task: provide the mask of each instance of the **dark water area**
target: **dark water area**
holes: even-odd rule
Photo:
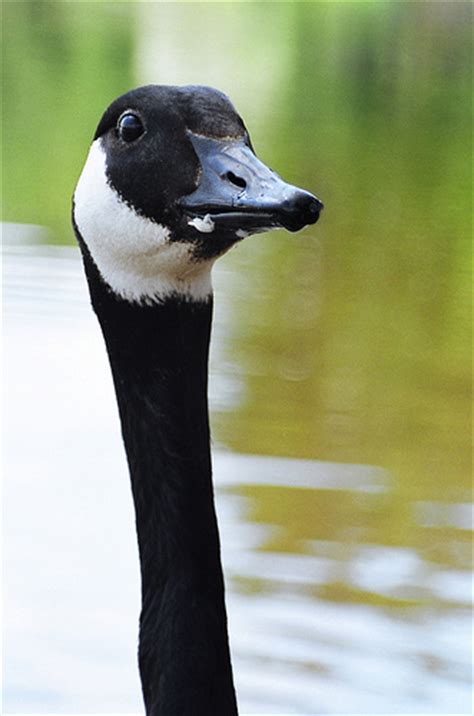
[[[320,223],[295,236],[277,232],[247,239],[220,261],[215,274],[216,312],[211,369],[212,430],[217,451],[216,476],[230,599],[230,620],[243,713],[470,713],[472,517],[471,408],[472,56],[471,3],[24,3],[4,3],[4,221],[45,227],[41,235],[18,228],[19,243],[73,244],[69,222],[70,198],[95,125],[106,104],[122,91],[146,82],[212,84],[227,92],[243,115],[258,154],[287,180],[316,192],[326,205]],[[12,366],[24,367],[13,374],[11,406],[24,406],[26,365],[21,362],[36,324],[45,332],[34,348],[46,366],[54,350],[59,357],[47,381],[58,379],[69,396],[68,415],[88,445],[88,418],[75,388],[74,356],[60,347],[69,340],[91,372],[102,353],[95,345],[75,252],[37,247],[11,249],[3,270],[12,313]],[[19,650],[9,663],[10,712],[85,708],[79,690],[56,694],[48,671],[35,680],[51,696],[26,698]],[[97,697],[92,710],[141,709],[126,674],[135,668],[132,651],[120,668],[121,697]],[[77,445],[59,430],[56,416],[49,412],[43,428],[56,436],[56,477],[69,468],[66,446],[75,452]],[[19,455],[25,438],[19,417],[10,459],[23,490],[32,489]],[[116,423],[110,391],[96,421],[100,435],[109,434]],[[134,637],[135,605],[124,601],[110,622],[110,630],[128,613],[131,645]],[[46,482],[52,459],[38,438],[35,443],[38,472]],[[50,664],[57,664],[69,647],[61,643]],[[110,451],[121,451],[116,433],[107,438]],[[70,661],[84,668],[86,646]],[[34,606],[23,596],[23,619]],[[118,474],[127,480],[123,463],[112,463]],[[7,244],[13,235],[11,226],[4,231]]]

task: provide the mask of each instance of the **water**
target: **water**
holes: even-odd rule
[[[276,233],[247,240],[217,264],[216,309],[211,368],[211,399],[217,495],[224,552],[234,664],[242,713],[471,713],[471,579],[472,555],[471,352],[472,174],[472,4],[463,2],[99,3],[38,3],[4,3],[4,219],[17,223],[17,245],[6,254],[5,633],[5,708],[13,712],[140,712],[141,705],[135,657],[138,604],[138,571],[132,507],[109,370],[74,248],[26,248],[23,242],[74,244],[70,221],[70,198],[97,122],[107,103],[124,91],[146,82],[212,84],[227,92],[243,116],[259,156],[287,180],[320,195],[326,206],[320,223],[296,236]],[[48,227],[40,233],[27,222]]]
[[[248,276],[241,266],[266,250],[257,242],[242,256],[222,261],[215,274],[217,308],[212,352],[211,403],[215,439],[214,460],[235,679],[242,714],[471,714],[471,517],[469,493],[462,478],[434,488],[426,479],[407,489],[411,472],[399,474],[384,466],[231,453],[225,438],[231,424],[233,439],[238,442],[250,431],[269,439],[259,411],[248,409],[264,400],[270,427],[292,444],[296,411],[291,395],[301,383],[295,362],[286,360],[273,378],[274,404],[265,389],[274,365],[252,364],[252,349],[241,362],[235,345],[258,345],[258,316],[247,312],[249,328],[238,343],[234,321],[239,303],[249,296]],[[111,380],[99,331],[91,311],[77,249],[18,245],[5,249],[5,343],[4,560],[4,711],[11,713],[142,713],[136,661],[139,580],[131,498]],[[355,424],[351,415],[337,422],[328,407],[321,425],[331,425],[333,439]],[[279,287],[265,286],[266,297],[277,305]],[[352,445],[348,437],[338,446],[345,457]],[[284,343],[291,338],[280,315]],[[347,400],[354,396],[346,376]],[[408,455],[420,455],[419,444]],[[295,323],[305,326],[303,314]],[[282,404],[281,389],[289,400]]]

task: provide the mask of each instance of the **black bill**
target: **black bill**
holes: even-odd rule
[[[211,231],[215,228],[247,234],[279,227],[295,232],[307,225],[316,223],[323,207],[322,202],[310,193],[286,183],[274,172],[258,159],[244,139],[216,139],[188,133],[201,165],[202,173],[198,188],[179,202],[190,219],[189,223],[202,232]]]

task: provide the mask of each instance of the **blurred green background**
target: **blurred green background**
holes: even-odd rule
[[[4,2],[3,220],[48,226],[52,243],[73,243],[69,201],[96,124],[108,102],[135,85],[148,83],[211,84],[227,91],[246,121],[258,155],[288,180],[314,191],[327,205],[319,224],[294,237],[282,233],[249,239],[222,261],[223,269],[239,276],[238,286],[230,298],[226,350],[220,370],[238,383],[238,398],[230,409],[217,406],[212,415],[215,440],[237,451],[379,465],[389,470],[394,479],[390,505],[378,514],[377,523],[343,510],[336,497],[327,505],[320,492],[295,509],[303,526],[305,513],[311,526],[318,511],[334,526],[361,522],[369,541],[401,545],[418,543],[410,505],[413,500],[469,501],[471,478],[470,430],[471,410],[470,266],[471,262],[471,3],[458,2],[320,2],[246,3]],[[416,545],[431,559],[464,569],[469,561],[469,533],[457,534],[464,548],[449,551],[450,528],[441,526],[425,543]],[[283,496],[276,491],[255,498],[255,521],[275,520]],[[286,502],[285,521],[290,524],[291,503]],[[292,550],[290,528],[283,549]]]
[[[237,341],[230,360],[247,365],[247,398],[237,430],[235,414],[218,419],[219,437],[236,449],[383,464],[409,474],[411,489],[429,482],[436,491],[470,478],[468,432],[470,394],[469,289],[471,198],[471,59],[469,3],[118,3],[4,2],[3,220],[48,225],[53,242],[74,242],[69,223],[70,198],[92,134],[104,107],[117,95],[139,83],[213,83],[228,92],[247,122],[258,154],[289,180],[314,190],[327,204],[321,224],[300,238],[275,236],[246,243],[226,260],[245,263],[249,294],[235,299]],[[252,316],[244,308],[251,294]]]

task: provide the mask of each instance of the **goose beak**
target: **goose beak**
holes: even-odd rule
[[[218,139],[187,132],[200,163],[202,170],[198,186],[194,192],[182,198],[178,204],[189,218],[188,223],[201,231],[217,229],[235,232],[242,236],[275,228],[284,228],[293,232],[298,231],[307,225],[316,223],[324,206],[317,197],[306,191],[285,182],[274,172],[258,159],[244,139]],[[206,225],[214,229],[205,229]]]

